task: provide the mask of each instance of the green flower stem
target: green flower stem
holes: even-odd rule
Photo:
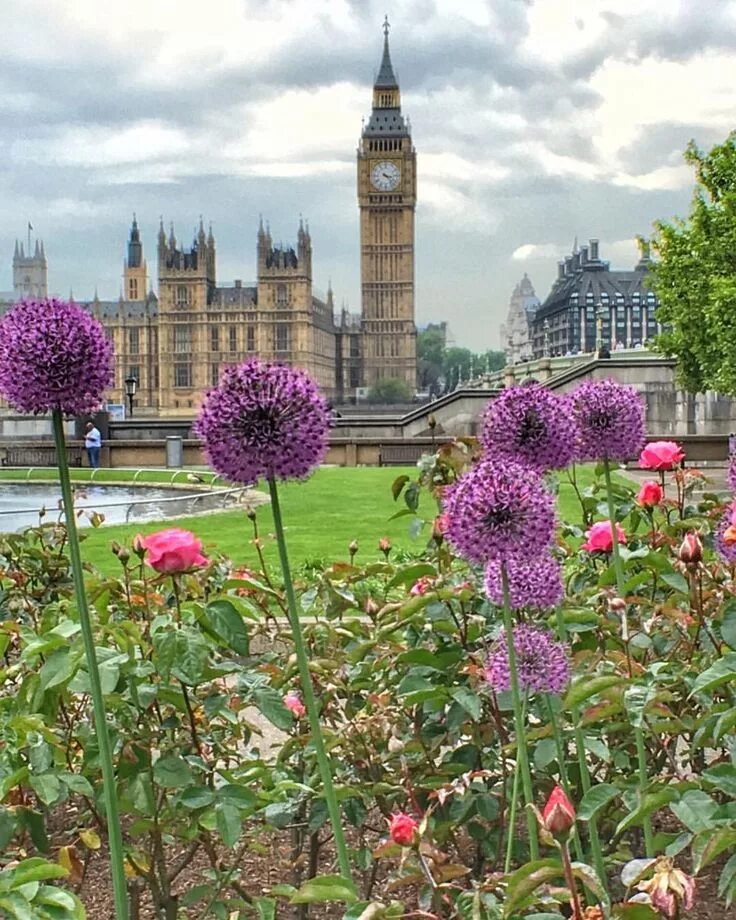
[[[520,763],[517,755],[513,775],[512,791],[507,828],[508,837],[507,841],[504,870],[507,875],[510,871],[513,852],[514,832],[517,811],[520,771]],[[526,718],[526,706],[528,697],[525,695],[523,710],[522,715],[525,723]]]
[[[577,706],[572,706],[571,711],[581,787],[584,795],[590,790],[591,784],[586,755],[585,741],[580,723],[580,714]],[[597,816],[592,816],[588,823],[588,831],[592,858],[594,866],[604,890],[608,892],[607,877],[597,823]],[[556,611],[558,638],[563,642],[567,642],[567,628],[562,614],[562,610],[558,607]]]
[[[612,535],[612,547],[617,587],[619,597],[625,601],[625,587],[623,567],[618,542],[615,517],[615,506],[613,494],[609,461],[605,459],[603,463]],[[638,781],[640,801],[644,798],[648,784],[648,778],[644,738],[641,726],[634,725],[634,735],[637,752],[638,770]],[[645,842],[645,854],[649,859],[655,856],[652,825],[650,816],[646,816],[643,820],[643,826]],[[628,635],[624,637],[628,645]],[[628,626],[625,627],[628,634]]]
[[[566,752],[559,721],[553,707],[551,694],[546,694],[545,698],[556,747],[560,779],[560,784],[568,798],[573,802],[573,798],[566,762]],[[583,862],[583,853],[577,823],[573,827],[573,843],[577,860]]]
[[[331,769],[324,743],[319,716],[319,712],[310,676],[308,658],[303,638],[290,569],[276,483],[272,478],[268,482],[280,561],[284,582],[288,612],[296,654],[301,684],[310,724],[312,740],[315,749],[324,790],[324,794],[332,826],[340,871],[345,879],[352,881],[350,863],[341,823],[340,812],[334,788]]]
[[[513,631],[513,626],[509,596],[508,575],[504,561],[501,567],[501,572],[503,595],[503,619],[509,659],[509,667],[516,737],[517,757],[519,762],[526,810],[530,855],[532,860],[537,860],[539,854],[537,820],[530,806],[534,805],[534,798],[526,737],[522,702],[519,685]],[[513,833],[513,827],[509,830]]]
[[[67,458],[62,414],[60,410],[54,410],[52,414],[54,435],[71,565],[77,606],[89,676],[96,732],[103,778],[103,794],[105,803],[115,908],[117,920],[128,920],[128,903],[122,835],[116,792],[116,782],[102,690],[92,627],[84,584],[84,579]]]

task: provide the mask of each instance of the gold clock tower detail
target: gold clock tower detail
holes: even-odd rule
[[[406,382],[413,392],[416,385],[416,342],[414,264],[414,217],[416,202],[416,152],[411,139],[409,123],[401,113],[400,92],[390,59],[388,35],[388,19],[384,23],[384,44],[382,62],[374,85],[372,112],[362,131],[357,156],[357,177],[360,217],[363,366],[364,385],[371,386],[382,378],[397,378]]]

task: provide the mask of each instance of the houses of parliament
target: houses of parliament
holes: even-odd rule
[[[416,199],[416,154],[407,120],[402,116],[399,86],[392,67],[386,21],[382,59],[373,89],[372,112],[363,127],[357,150],[357,193],[360,216],[361,315],[335,310],[331,289],[323,300],[313,292],[313,253],[309,226],[299,219],[295,246],[274,245],[268,225],[258,225],[256,247],[257,275],[255,284],[217,284],[216,244],[211,227],[206,231],[202,219],[191,245],[178,242],[172,225],[167,233],[162,219],[157,236],[157,294],[151,287],[141,231],[134,216],[129,233],[123,268],[123,289],[117,301],[94,299],[82,304],[101,320],[115,344],[116,378],[109,402],[124,403],[124,380],[131,375],[137,379],[136,409],[170,415],[191,415],[204,391],[217,384],[222,367],[254,356],[299,367],[310,373],[329,398],[339,402],[351,396],[357,387],[370,387],[383,378],[400,378],[413,390],[416,384],[416,345],[414,263],[414,219]],[[47,261],[42,243],[32,251],[16,243],[13,264],[14,291],[11,299],[48,296]]]

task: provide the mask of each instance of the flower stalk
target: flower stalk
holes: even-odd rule
[[[103,792],[106,814],[115,909],[117,920],[128,920],[128,904],[122,835],[116,792],[116,780],[103,696],[92,627],[84,584],[84,579],[66,451],[62,411],[55,408],[52,413],[53,427],[63,505],[75,595],[89,676],[95,723],[103,780]]]
[[[509,595],[508,576],[504,562],[501,571],[503,598],[503,620],[508,652],[510,681],[514,716],[517,752],[526,809],[530,855],[532,860],[536,860],[539,854],[537,821],[530,807],[534,805],[534,799],[524,720],[523,708],[519,684],[514,639],[513,625]],[[513,835],[513,828],[509,827],[509,833]]]
[[[293,637],[302,691],[310,726],[312,741],[316,754],[329,816],[331,821],[340,872],[346,880],[352,881],[349,857],[341,823],[340,812],[333,784],[331,768],[324,743],[317,704],[312,684],[307,653],[303,637],[290,568],[276,482],[274,478],[269,478],[268,483],[279,556],[287,602],[287,610]]]
[[[619,548],[615,516],[615,509],[609,459],[605,458],[603,462],[612,539],[612,549],[618,596],[625,600],[625,587],[623,566]],[[638,782],[640,801],[643,800],[648,784],[648,779],[646,757],[646,751],[642,729],[640,725],[634,725],[634,733],[637,756]],[[654,855],[654,843],[652,826],[650,816],[645,816],[643,820],[643,827],[645,843],[645,855],[651,859]],[[625,607],[622,616],[622,623],[626,620]]]

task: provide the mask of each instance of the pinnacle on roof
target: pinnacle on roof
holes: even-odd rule
[[[384,43],[383,54],[379,71],[374,84],[375,88],[398,88],[398,82],[395,76],[392,65],[390,55],[388,38],[390,26],[387,15],[383,23],[384,38]]]

